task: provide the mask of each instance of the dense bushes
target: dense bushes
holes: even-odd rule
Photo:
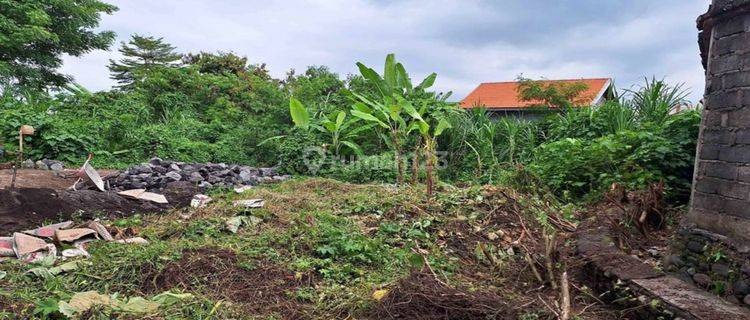
[[[8,90],[0,102],[0,141],[11,154],[17,149],[17,131],[20,125],[29,124],[37,128],[37,136],[27,138],[27,155],[32,158],[53,158],[76,164],[83,161],[88,153],[95,153],[94,164],[104,167],[122,167],[145,160],[155,155],[182,161],[227,162],[269,166],[279,163],[297,173],[299,156],[291,152],[289,144],[258,144],[269,137],[286,134],[290,129],[291,120],[286,106],[290,92],[299,91],[310,97],[331,96],[331,90],[338,90],[347,86],[338,76],[321,67],[312,68],[314,72],[289,77],[285,82],[271,78],[263,67],[248,66],[239,73],[220,72],[202,72],[199,65],[157,68],[127,91],[117,90],[93,93],[75,87],[54,96],[38,93],[28,96],[11,95]],[[329,104],[315,108],[349,108],[349,106]],[[317,142],[313,139],[303,142],[309,145]]]
[[[361,66],[368,77],[350,76],[344,81],[324,67],[312,67],[298,76],[291,71],[284,80],[273,79],[264,66],[247,66],[244,59],[230,54],[216,55],[202,53],[189,59],[186,65],[155,68],[127,89],[93,93],[75,85],[53,96],[42,93],[4,94],[0,105],[0,137],[9,151],[16,151],[17,127],[23,124],[35,126],[37,135],[26,138],[28,158],[53,158],[76,164],[82,162],[88,153],[95,153],[95,165],[102,167],[124,167],[156,155],[181,161],[238,163],[262,166],[275,165],[287,173],[325,176],[353,182],[393,182],[400,172],[394,151],[399,152],[404,174],[425,178],[425,156],[414,158],[409,153],[440,152],[441,175],[449,180],[483,183],[521,182],[528,189],[530,181],[570,201],[595,197],[614,182],[635,190],[657,181],[664,181],[671,198],[682,202],[688,196],[700,114],[694,110],[671,115],[672,107],[683,102],[684,93],[659,81],[647,81],[642,89],[599,106],[565,108],[540,120],[530,121],[511,118],[492,118],[483,109],[459,110],[445,101],[447,97],[423,90],[434,82],[433,74],[419,86],[412,86],[405,71],[390,54],[386,62],[386,72],[382,78],[374,70]],[[291,95],[301,101],[315,130],[293,127],[288,101]],[[392,91],[378,91],[387,82]],[[412,159],[418,159],[420,166],[413,170]]]
[[[629,189],[638,189],[659,181],[664,181],[670,199],[679,202],[687,201],[691,182],[695,150],[700,120],[700,111],[672,112],[674,107],[684,102],[684,93],[679,86],[671,87],[660,81],[647,81],[642,88],[599,106],[569,108],[538,121],[529,121],[506,119],[492,119],[485,111],[476,109],[459,114],[452,119],[454,129],[441,140],[441,149],[449,152],[448,176],[454,179],[470,181],[518,183],[519,187],[529,188],[528,182],[534,181],[537,187],[547,189],[568,200],[578,200],[596,197],[613,183],[617,183]]]

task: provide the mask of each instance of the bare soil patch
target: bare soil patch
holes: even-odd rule
[[[202,248],[193,250],[185,250],[180,260],[168,263],[162,270],[156,270],[152,264],[145,265],[143,269],[144,275],[141,288],[146,293],[156,293],[175,288],[184,290],[201,292],[216,299],[222,299],[244,304],[243,308],[251,314],[262,315],[278,314],[285,319],[297,319],[303,316],[303,305],[294,298],[294,293],[297,288],[311,285],[311,279],[297,279],[294,274],[283,267],[261,260],[254,261],[252,268],[241,267],[238,263],[238,256],[230,250],[211,248]]]
[[[371,319],[418,319],[422,320],[443,319],[516,319],[517,315],[508,306],[504,299],[493,292],[471,292],[465,289],[450,287],[436,280],[434,276],[428,273],[420,272],[414,272],[409,276],[401,280],[397,284],[376,307],[371,315]]]
[[[113,192],[101,192],[93,190],[61,191],[48,188],[32,188],[0,189],[0,235],[10,234],[14,232],[37,227],[46,221],[57,222],[71,219],[74,213],[79,213],[81,218],[90,218],[97,214],[105,214],[111,218],[118,218],[136,213],[144,213],[159,212],[173,208],[178,205],[185,205],[196,191],[192,185],[174,184],[167,187],[165,194],[170,204],[164,205],[122,197]]]
[[[69,177],[64,174],[56,174],[52,171],[44,170],[20,169],[17,174],[16,183],[16,188],[46,188],[60,191],[65,190],[71,186],[77,179],[76,177]],[[6,188],[10,186],[12,178],[12,170],[4,170],[0,169],[0,188]],[[117,172],[116,170],[98,170],[98,172],[102,177]]]

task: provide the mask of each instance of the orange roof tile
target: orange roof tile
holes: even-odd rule
[[[482,106],[488,109],[512,109],[525,108],[540,103],[535,101],[520,101],[518,97],[518,82],[489,82],[487,83],[482,83],[460,102],[461,108],[472,108],[478,106]],[[581,97],[589,103],[585,104],[593,104],[605,91],[611,82],[610,78],[593,78],[591,79],[542,80],[543,83],[570,83],[581,82],[585,83],[589,88],[582,93]]]

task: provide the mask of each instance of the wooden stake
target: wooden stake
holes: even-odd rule
[[[571,305],[569,287],[568,275],[567,271],[563,271],[561,278],[561,296],[562,294],[561,301],[561,311],[560,320],[570,320],[570,311]]]

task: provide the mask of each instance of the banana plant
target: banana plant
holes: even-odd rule
[[[352,151],[359,156],[364,155],[361,149],[353,140],[361,132],[372,129],[373,125],[366,125],[358,126],[359,118],[354,117],[347,119],[347,115],[345,111],[334,112],[327,115],[322,115],[317,119],[311,119],[308,111],[300,101],[292,97],[290,99],[290,113],[295,126],[304,129],[314,129],[328,136],[330,143],[329,145],[336,156],[340,155],[342,146],[348,147]]]
[[[448,120],[448,115],[455,110],[454,106],[446,102],[451,93],[437,97],[432,96],[419,102],[423,105],[418,111],[412,107],[407,109],[415,113],[411,115],[412,121],[409,127],[409,132],[418,131],[421,137],[422,149],[424,153],[427,191],[428,196],[432,196],[434,187],[435,175],[434,173],[436,157],[437,138],[447,129],[451,128],[451,124]],[[404,101],[405,104],[411,104],[407,101]]]
[[[372,124],[386,133],[378,132],[379,135],[394,153],[398,171],[397,178],[397,184],[404,184],[404,164],[402,160],[402,144],[408,137],[410,120],[418,113],[408,101],[425,94],[425,90],[433,85],[436,77],[435,73],[430,74],[418,86],[414,87],[408,74],[401,63],[396,62],[394,54],[388,54],[385,61],[384,71],[382,76],[372,69],[358,61],[357,66],[362,76],[377,89],[379,96],[372,99],[356,93],[350,92],[356,101],[350,114]]]

